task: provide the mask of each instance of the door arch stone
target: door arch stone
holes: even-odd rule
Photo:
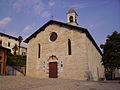
[[[49,65],[48,63],[49,71],[49,78],[57,78],[58,76],[58,58],[54,55],[53,55],[49,57],[48,61]]]

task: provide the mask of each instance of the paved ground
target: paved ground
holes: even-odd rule
[[[104,82],[97,82],[87,81],[71,80],[55,79],[41,79],[28,77],[20,76],[0,76],[0,90],[120,90],[120,83],[115,81],[113,82],[108,81]]]

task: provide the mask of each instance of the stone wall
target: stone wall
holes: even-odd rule
[[[102,57],[96,48],[93,44],[92,41],[90,41],[86,36],[86,54],[87,52],[86,56],[88,63],[88,73],[87,74],[89,75],[89,79],[92,80],[100,80],[98,79],[105,77],[103,76],[104,74],[104,68],[101,63]]]
[[[48,78],[49,76],[49,62],[51,62],[51,60],[49,60],[49,57],[53,55],[57,57],[59,59],[54,61],[57,62],[58,62],[58,78],[71,79],[75,79],[86,80],[86,72],[90,70],[88,70],[90,65],[88,67],[88,63],[92,64],[88,61],[89,57],[87,57],[87,56],[89,52],[87,54],[86,46],[87,48],[86,41],[86,34],[81,32],[80,30],[71,30],[71,29],[64,26],[61,26],[53,24],[45,28],[45,30],[40,32],[40,33],[29,41],[27,49],[27,71],[26,75],[29,76],[37,77],[42,78]],[[50,36],[52,32],[56,32],[58,36],[56,41],[52,42],[51,40],[50,42]],[[72,40],[71,41],[71,43],[72,55],[68,55],[68,39]],[[41,47],[40,50],[40,58],[38,58],[38,45],[39,43]],[[63,66],[62,68],[61,66],[61,61],[63,62]],[[91,46],[87,46],[89,47],[93,47],[92,44]],[[99,52],[94,52],[97,53]],[[62,69],[61,71],[61,67]]]

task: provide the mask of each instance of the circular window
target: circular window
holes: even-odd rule
[[[50,38],[51,41],[55,41],[57,38],[57,33],[53,32],[52,31]]]

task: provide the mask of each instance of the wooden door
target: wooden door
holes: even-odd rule
[[[1,68],[2,64],[0,63],[0,73],[1,75],[2,67]]]
[[[56,71],[58,71],[57,66],[57,62],[50,62],[49,65],[49,78],[57,78],[58,76],[57,77],[58,72]]]

